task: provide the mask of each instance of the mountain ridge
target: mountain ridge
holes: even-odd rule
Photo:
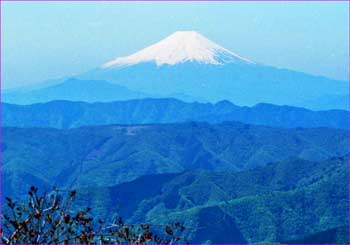
[[[192,121],[198,121],[214,123],[229,121],[237,121],[250,124],[289,128],[298,127],[312,128],[311,127],[349,128],[349,123],[350,117],[348,112],[340,110],[318,111],[313,111],[303,108],[288,106],[280,106],[264,103],[260,103],[252,107],[240,107],[226,100],[215,103],[202,103],[194,102],[188,103],[172,98],[163,98],[157,99],[148,98],[144,99],[140,99],[110,102],[106,103],[98,102],[93,103],[62,101],[53,101],[49,102],[23,106],[3,103],[2,108],[2,112],[3,126],[38,127],[73,128],[83,126],[87,126],[113,124],[136,124],[159,123],[170,123]]]
[[[213,244],[218,242],[225,243],[274,243],[289,240],[307,239],[314,234],[341,227],[347,227],[347,219],[348,205],[346,201],[349,196],[344,184],[348,176],[347,162],[348,156],[330,158],[322,161],[308,161],[296,158],[272,163],[250,170],[239,172],[226,171],[222,172],[214,172],[206,170],[192,170],[171,174],[155,174],[142,176],[132,181],[112,186],[92,186],[78,189],[78,206],[93,206],[95,211],[104,217],[110,217],[115,210],[115,205],[119,206],[118,212],[128,223],[163,223],[170,220],[183,221],[186,227],[186,234],[194,243],[205,243],[209,239]],[[319,243],[343,241],[349,238],[324,236],[320,234],[317,238]],[[230,234],[234,230],[235,236],[225,236],[226,233]],[[346,228],[339,235],[346,234]]]
[[[45,102],[56,100],[85,101],[89,102],[102,101],[100,102],[115,100],[115,98],[119,98],[121,100],[140,98],[151,96],[146,94],[131,90],[123,86],[107,82],[103,80],[82,80],[74,78],[70,78],[63,81],[54,81],[52,85],[44,86],[37,89],[27,89],[22,91],[2,92],[2,101],[19,104],[27,104]]]
[[[36,128],[25,128],[3,127],[3,137],[2,152],[4,180],[13,193],[20,191],[27,191],[26,185],[50,183],[65,188],[112,185],[132,180],[143,175],[155,173],[178,173],[185,170],[204,169],[212,171],[223,171],[227,170],[238,171],[265,165],[271,162],[297,157],[309,160],[318,161],[347,154],[348,150],[348,131],[344,130],[323,128],[301,129],[282,129],[236,123],[225,123],[215,124],[188,122],[187,123],[144,125],[115,125],[87,127],[71,129]],[[25,182],[22,176],[30,176],[32,184]],[[16,186],[24,187],[16,190]]]

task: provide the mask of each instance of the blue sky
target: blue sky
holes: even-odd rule
[[[348,57],[349,29],[348,23],[349,13],[348,3],[344,2],[248,2],[244,3],[238,2],[177,2],[150,3],[140,2],[60,2],[4,2],[2,6],[2,49],[3,88],[19,87],[51,79],[77,74],[92,69],[113,58],[130,54],[155,42],[178,30],[194,30],[232,51],[257,62],[279,67],[283,67],[338,79],[347,80],[349,69]]]

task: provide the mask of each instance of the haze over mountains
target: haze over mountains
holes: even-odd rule
[[[79,194],[77,207],[91,206],[96,215],[105,218],[112,217],[116,205],[120,206],[120,214],[130,223],[166,224],[172,221],[182,221],[187,228],[186,233],[191,243],[348,243],[349,192],[348,188],[349,128],[350,124],[348,88],[347,82],[264,65],[230,51],[194,31],[177,32],[154,44],[126,57],[117,57],[88,72],[66,79],[52,80],[30,88],[2,92],[2,165],[4,188],[2,198],[10,195],[21,200],[32,184],[47,192],[54,186],[64,189],[76,189]]]
[[[87,102],[123,100],[150,97],[168,97],[172,95],[180,100],[186,97],[204,101],[215,102],[223,100],[228,100],[238,105],[247,105],[251,106],[260,103],[270,103],[280,105],[296,106],[319,110],[334,109],[348,109],[348,100],[344,99],[348,96],[348,82],[334,80],[285,69],[276,68],[257,63],[230,51],[207,39],[197,32],[189,31],[183,31],[175,33],[155,44],[127,57],[119,57],[104,64],[100,67],[75,77],[81,80],[79,84],[86,82],[86,85],[79,85],[80,89],[76,89],[75,84],[70,80],[64,81],[57,85],[25,92],[15,91],[3,94],[3,101],[11,103],[26,104],[49,101],[54,99],[59,100],[78,100]],[[94,83],[94,93],[91,92],[91,83]],[[120,89],[123,93],[116,92]],[[114,87],[108,83],[114,83]],[[116,91],[113,95],[110,91]]]
[[[104,102],[109,101],[133,99],[148,97],[148,95],[143,93],[132,91],[122,86],[99,80],[88,80],[68,79],[50,86],[32,90],[28,90],[5,93],[3,95],[3,101],[16,104],[29,104],[41,102],[48,102],[54,100],[61,100],[80,101],[95,102],[99,101]]]

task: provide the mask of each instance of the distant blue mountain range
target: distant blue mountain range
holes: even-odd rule
[[[46,87],[30,90],[12,91],[7,93],[5,92],[2,99],[5,102],[20,104],[29,104],[41,102],[46,102],[54,100],[86,101],[89,102],[102,101],[100,102],[108,101],[112,101],[117,98],[120,100],[132,99],[146,97],[146,94],[130,90],[122,86],[98,80],[87,80],[67,79],[62,82]]]
[[[341,109],[349,110],[349,81],[340,81],[290,70],[277,68],[253,62],[234,53],[216,44],[195,32],[176,32],[163,40],[140,51],[125,57],[119,57],[83,74],[77,75],[74,79],[51,81],[37,86],[30,90],[18,90],[3,93],[3,101],[18,104],[27,104],[57,100],[66,100],[90,102],[103,102],[151,97],[167,97],[171,96],[186,101],[203,101],[215,103],[222,100],[228,100],[238,105],[245,106],[252,106],[259,103],[265,103],[303,107],[316,110]]]
[[[7,195],[22,201],[31,186],[36,186],[44,192],[50,192],[53,186],[63,190],[77,190],[77,202],[73,208],[90,206],[94,215],[108,221],[119,205],[118,212],[128,224],[167,224],[180,221],[186,228],[186,235],[193,244],[268,244],[303,243],[348,244],[349,190],[348,186],[349,134],[350,119],[348,83],[289,70],[276,68],[256,63],[224,48],[193,31],[181,31],[173,34],[161,41],[129,56],[116,58],[91,71],[69,78],[48,81],[28,88],[2,92],[2,146],[3,200]]]
[[[136,91],[141,91],[145,93],[153,93],[166,95],[173,93],[182,93],[194,97],[202,98],[207,101],[213,102],[217,102],[221,100],[229,100],[236,104],[252,106],[258,103],[268,103],[280,105],[287,105],[296,106],[319,110],[330,109],[348,109],[348,93],[349,89],[348,82],[334,80],[285,69],[278,69],[273,67],[253,64],[231,64],[217,65],[203,64],[192,62],[180,63],[182,64],[157,66],[153,63],[143,63],[125,67],[120,67],[105,69],[103,68],[94,70],[79,77],[83,79],[103,79],[129,88]],[[329,95],[331,99],[326,99]]]
[[[217,102],[223,100],[228,100],[238,105],[251,106],[260,103],[295,106],[318,110],[340,109],[349,110],[348,83],[344,81],[338,81],[283,69],[278,69],[271,67],[255,65],[230,64],[219,66],[200,64],[190,62],[171,66],[165,65],[159,67],[151,63],[147,63],[113,69],[97,69],[81,76],[77,79],[68,79],[52,85],[30,90],[16,90],[2,93],[2,100],[9,103],[22,104],[29,104],[54,100],[65,100],[91,102],[105,102],[145,98],[150,97],[157,98],[170,96],[190,102],[194,101],[205,102]]]
[[[261,104],[251,107],[242,107],[235,105],[228,101],[221,101],[215,104],[194,102],[188,103],[175,99],[166,98],[162,99],[143,99],[102,103],[93,103],[62,101],[55,101],[30,105],[16,105],[3,103],[2,112],[3,126],[30,127],[41,127],[70,128],[93,125],[122,124],[174,123],[174,122],[197,121],[201,121],[214,123],[228,121],[237,121],[252,124],[286,128],[299,127],[309,128],[312,127],[349,128],[350,114],[346,111],[340,110],[318,111],[313,111],[302,108],[286,106],[279,106],[268,104]]]

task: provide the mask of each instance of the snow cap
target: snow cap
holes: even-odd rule
[[[197,32],[193,31],[177,31],[164,39],[129,56],[117,58],[106,63],[101,67],[108,68],[132,65],[145,62],[155,62],[159,66],[166,64],[168,65],[172,65],[189,61],[192,62],[196,62],[206,64],[218,65],[228,63],[253,63],[253,62],[234,53],[218,45]]]

